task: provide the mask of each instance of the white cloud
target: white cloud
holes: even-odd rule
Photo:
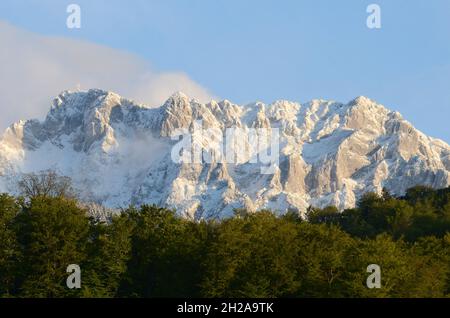
[[[46,114],[54,96],[67,89],[75,90],[78,86],[82,89],[99,88],[110,90],[150,106],[160,106],[174,91],[182,91],[191,97],[203,101],[211,100],[212,96],[207,90],[181,72],[159,72],[152,70],[148,62],[132,54],[114,49],[82,41],[60,37],[43,36],[17,28],[0,20],[0,131],[19,119],[41,118]]]

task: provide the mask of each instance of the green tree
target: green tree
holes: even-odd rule
[[[202,272],[200,266],[205,250],[205,245],[209,240],[209,226],[204,223],[195,223],[176,216],[175,212],[154,206],[144,206],[139,210],[132,210],[126,211],[134,224],[132,236],[132,250],[128,268],[127,276],[119,292],[120,294],[135,297],[186,297],[199,295],[199,285]]]
[[[450,296],[450,232],[442,238],[439,238],[432,236],[421,238],[416,242],[414,244],[412,248],[414,253],[425,259],[424,264],[421,265],[424,272],[423,276],[430,276],[424,278],[426,285],[425,287],[428,292],[428,296],[433,295],[432,292],[439,297],[443,295]]]
[[[324,224],[318,225],[304,223],[298,227],[299,239],[299,254],[296,266],[299,270],[302,284],[296,296],[303,297],[346,297],[348,294],[345,288],[348,277],[348,263],[352,261],[350,256],[356,242],[347,234],[335,226],[328,226]]]
[[[315,224],[319,224],[323,223],[328,224],[339,224],[341,215],[339,211],[336,207],[332,206],[329,206],[322,209],[310,207],[307,210],[306,214],[306,218],[310,223]]]
[[[296,222],[292,222],[289,218],[278,218],[267,210],[252,214],[247,214],[242,218],[234,218],[222,221],[218,227],[215,238],[211,244],[204,266],[206,270],[202,284],[203,296],[212,297],[281,297],[294,295],[299,286],[298,274],[296,264],[299,245],[297,239]]]
[[[84,297],[115,297],[127,270],[127,263],[131,256],[131,236],[133,229],[133,225],[126,214],[122,214],[112,218],[111,223],[94,223],[91,225],[90,240],[87,251],[88,255],[83,273],[83,291],[82,293]]]
[[[348,269],[351,274],[351,278],[347,282],[352,297],[393,297],[397,298],[402,297],[443,297],[446,274],[439,265],[439,262],[435,262],[429,257],[425,257],[411,249],[409,245],[401,240],[394,241],[388,234],[382,234],[371,240],[367,240],[361,241],[352,258],[353,260]],[[366,272],[367,266],[371,264],[376,264],[380,266],[381,272],[381,288],[368,289],[366,282],[369,273]]]
[[[28,297],[58,297],[78,295],[78,291],[68,289],[66,285],[67,274],[66,269],[69,264],[75,264],[82,265],[86,257],[87,236],[89,228],[89,221],[84,210],[77,207],[76,201],[59,197],[54,198],[41,196],[31,198],[29,203],[24,204],[23,212],[19,214],[17,228],[18,239],[23,257],[18,274],[20,279],[20,295]]]
[[[0,296],[10,296],[14,291],[15,276],[14,269],[20,258],[20,254],[18,246],[15,232],[13,228],[13,224],[16,217],[20,210],[19,206],[14,198],[5,194],[1,194],[0,197]]]
[[[393,237],[397,239],[410,232],[410,229],[413,223],[414,219],[414,209],[407,202],[400,200],[390,199],[384,203],[384,208],[391,212],[386,214],[387,215],[388,231]]]

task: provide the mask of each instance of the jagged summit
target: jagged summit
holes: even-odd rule
[[[171,95],[172,96],[168,99],[171,100],[181,100],[179,99],[185,100],[189,100],[189,97],[184,93],[180,91],[178,91]]]
[[[282,100],[269,104],[257,102],[242,106],[226,100],[201,103],[180,92],[173,94],[160,108],[149,108],[122,97],[115,93],[98,89],[85,91],[65,91],[56,97],[44,121],[31,120],[18,122],[9,127],[0,139],[0,191],[9,191],[20,173],[54,168],[62,174],[72,177],[84,200],[112,207],[149,203],[176,208],[180,214],[194,218],[224,217],[232,214],[234,208],[244,207],[250,210],[269,208],[281,213],[293,208],[303,213],[309,205],[321,206],[336,205],[341,209],[354,206],[358,198],[367,191],[380,192],[384,186],[395,194],[401,194],[409,187],[422,184],[438,188],[450,185],[450,148],[445,142],[426,136],[396,113],[366,97],[360,96],[346,104],[318,99],[303,104]],[[196,122],[201,122],[203,128],[216,128],[225,136],[227,128],[234,127],[242,128],[243,149],[253,149],[254,145],[248,134],[252,128],[266,128],[272,134],[279,131],[279,151],[270,173],[261,173],[264,164],[247,159],[234,162],[225,162],[219,159],[208,162],[190,164],[173,161],[171,155],[176,141],[170,137],[180,130],[192,131]],[[217,140],[204,138],[195,142],[206,151],[221,148]]]
[[[369,98],[365,96],[358,96],[348,103],[351,105],[369,106],[370,105],[377,104]]]

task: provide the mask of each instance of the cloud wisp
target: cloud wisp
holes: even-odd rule
[[[213,97],[208,90],[197,83],[184,73],[180,72],[161,72],[153,70],[148,61],[126,52],[87,42],[68,38],[44,36],[20,29],[0,20],[0,41],[1,45],[0,56],[0,105],[1,109],[0,124],[0,131],[19,119],[42,118],[47,112],[50,107],[53,97],[63,90],[98,88],[114,91],[124,96],[153,107],[161,105],[174,91],[182,91],[192,97],[202,101],[208,101]]]

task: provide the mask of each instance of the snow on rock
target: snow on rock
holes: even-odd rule
[[[202,104],[181,93],[173,94],[162,107],[152,109],[126,99],[114,93],[96,89],[83,92],[63,92],[55,99],[45,120],[41,122],[35,120],[21,121],[10,126],[0,139],[0,191],[13,191],[14,182],[21,173],[49,169],[53,169],[72,178],[83,201],[113,209],[133,204],[156,204],[176,209],[180,215],[193,219],[226,217],[232,215],[235,208],[246,208],[252,211],[268,208],[283,213],[290,209],[304,212],[309,205],[320,206],[335,205],[340,209],[353,207],[361,195],[368,191],[381,192],[383,186],[399,196],[409,187],[420,184],[438,188],[450,185],[450,147],[443,141],[431,138],[418,131],[398,113],[390,110],[365,97],[359,97],[346,104],[322,100],[316,100],[303,104],[280,100],[269,105],[259,102],[243,106],[234,104],[227,100]],[[203,128],[215,128],[216,138],[193,138],[196,145],[206,151],[223,149],[220,144],[227,128],[242,128],[243,149],[250,150],[249,155],[235,162],[224,161],[221,157],[213,157],[209,162],[198,163],[174,162],[170,154],[178,140],[171,135],[181,130],[193,132],[199,121]],[[280,153],[272,174],[261,174],[261,163],[251,161],[253,145],[247,138],[251,129],[279,129]],[[100,216],[106,213],[100,208],[95,208]]]

